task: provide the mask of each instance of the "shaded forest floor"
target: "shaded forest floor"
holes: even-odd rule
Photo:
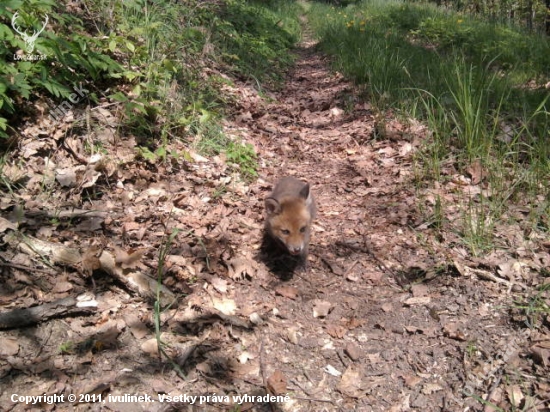
[[[471,259],[455,233],[437,233],[419,210],[419,202],[434,202],[428,191],[415,183],[414,156],[429,132],[420,124],[376,113],[356,97],[353,86],[329,69],[328,62],[306,41],[297,51],[297,62],[281,91],[261,99],[248,84],[227,88],[236,97],[235,117],[224,125],[227,133],[253,143],[258,154],[260,178],[248,185],[237,180],[223,158],[206,159],[190,151],[190,158],[152,164],[135,159],[135,140],[116,136],[116,121],[106,108],[93,109],[94,133],[108,154],[101,155],[101,167],[86,160],[82,150],[87,128],[52,124],[46,118],[22,131],[23,138],[8,172],[21,175],[18,188],[2,197],[2,268],[0,305],[2,312],[84,294],[98,305],[88,315],[46,316],[39,325],[5,330],[0,333],[0,403],[5,410],[26,410],[26,404],[12,401],[12,395],[72,394],[96,396],[96,402],[39,405],[42,410],[371,411],[442,411],[483,410],[481,396],[507,410],[550,410],[550,335],[548,314],[534,310],[549,300],[548,291],[536,292],[534,288],[548,282],[549,244],[546,239],[523,236],[520,230],[503,222],[502,235],[508,246],[484,258]],[[262,251],[263,201],[275,181],[285,174],[309,181],[318,205],[307,270],[293,270]],[[174,228],[180,229],[169,248],[162,273],[164,284],[178,301],[162,313],[160,329],[166,352],[175,363],[159,360],[154,330],[152,298],[111,274],[156,276],[160,251]],[[68,249],[78,257],[58,261],[55,267],[46,266],[45,252],[35,253],[41,239]],[[232,395],[264,395],[267,389],[273,394],[288,394],[288,401],[273,404],[233,402]],[[453,187],[439,188],[449,201],[477,185],[465,176]],[[116,402],[110,395],[149,395],[155,402]],[[172,398],[173,402],[160,402],[160,395],[204,396],[203,402]],[[173,151],[186,149],[184,143],[173,143]],[[111,270],[106,269],[105,253],[111,256]]]

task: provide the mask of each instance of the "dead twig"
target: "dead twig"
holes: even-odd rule
[[[41,305],[28,308],[19,308],[0,314],[0,329],[18,328],[38,323],[51,318],[55,317],[86,313],[94,313],[97,309],[97,302],[93,301],[81,302],[72,296]]]
[[[22,265],[15,264],[4,262],[0,262],[0,266],[14,268],[12,269],[17,269],[25,271],[30,273],[34,273],[38,272],[48,274],[52,274],[52,270],[49,270]]]

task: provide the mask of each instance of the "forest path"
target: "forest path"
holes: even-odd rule
[[[293,175],[310,183],[318,205],[319,215],[315,222],[307,273],[272,273],[261,289],[255,287],[245,288],[244,296],[257,296],[268,307],[277,308],[279,314],[262,335],[267,374],[280,369],[289,381],[289,387],[297,397],[284,409],[291,411],[406,410],[410,407],[425,411],[452,410],[449,398],[463,377],[462,344],[453,337],[446,337],[438,314],[459,296],[453,289],[455,281],[445,270],[445,258],[418,245],[419,233],[410,227],[417,225],[412,156],[425,129],[419,126],[404,126],[395,121],[379,125],[369,106],[357,99],[352,85],[330,70],[328,63],[311,42],[303,42],[297,53],[297,64],[288,77],[284,87],[264,111],[247,117],[258,152],[266,168],[265,179],[273,183],[282,176]],[[428,284],[410,285],[441,269],[443,276]],[[433,303],[432,287],[439,298]],[[254,206],[261,209],[261,197]]]

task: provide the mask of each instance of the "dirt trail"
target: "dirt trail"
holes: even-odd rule
[[[341,76],[331,73],[327,63],[310,43],[300,49],[296,68],[261,123],[277,129],[262,146],[260,153],[273,153],[273,177],[291,174],[311,182],[319,207],[319,217],[316,222],[308,273],[299,273],[286,283],[271,282],[263,301],[279,309],[281,316],[263,338],[268,368],[282,370],[297,397],[289,410],[299,411],[372,410],[406,410],[406,405],[423,410],[442,410],[452,382],[460,378],[458,369],[449,379],[446,375],[454,368],[460,369],[460,350],[453,341],[449,346],[436,331],[437,322],[428,314],[429,287],[421,285],[414,288],[418,303],[406,305],[402,302],[412,296],[397,285],[412,267],[434,267],[433,259],[417,247],[416,235],[407,228],[413,220],[415,206],[411,183],[411,138],[377,141],[375,118],[367,105],[356,101],[352,87]],[[278,287],[284,292],[295,287],[296,299],[277,296]],[[317,318],[314,314],[321,311],[325,304],[331,306],[328,315]],[[426,385],[432,385],[428,395],[421,393]],[[449,356],[456,358],[449,363],[443,360]],[[266,293],[258,289],[254,295]],[[419,373],[429,379],[417,378]]]
[[[368,105],[357,100],[351,85],[329,70],[328,62],[307,42],[297,52],[297,65],[289,74],[284,88],[267,104],[250,89],[240,88],[241,103],[235,120],[226,124],[227,131],[241,134],[255,144],[261,165],[260,178],[249,186],[235,183],[221,159],[206,160],[197,156],[195,164],[147,164],[125,160],[116,190],[113,182],[106,181],[101,199],[95,199],[94,207],[110,210],[110,218],[103,221],[101,236],[95,223],[92,229],[52,228],[48,234],[62,243],[89,249],[101,239],[106,250],[126,247],[126,269],[137,265],[129,256],[139,247],[149,246],[139,270],[155,275],[159,249],[171,227],[182,228],[167,259],[165,285],[187,295],[162,315],[161,333],[167,352],[187,376],[182,380],[170,362],[160,362],[156,355],[151,301],[140,299],[105,274],[93,272],[94,282],[74,272],[33,275],[20,274],[1,281],[7,293],[2,304],[48,301],[84,292],[93,293],[99,304],[97,315],[50,320],[32,328],[3,332],[0,365],[0,403],[8,410],[25,410],[23,403],[12,403],[11,394],[103,394],[103,400],[76,405],[58,402],[54,410],[306,411],[443,411],[482,410],[479,402],[463,393],[489,394],[494,401],[514,395],[544,393],[543,369],[527,356],[530,338],[521,325],[510,323],[508,284],[488,281],[457,264],[418,217],[412,158],[426,130],[413,122],[407,125],[375,116]],[[313,232],[307,271],[273,270],[261,252],[263,200],[276,180],[283,175],[293,175],[310,182],[320,210]],[[240,406],[223,397],[191,401],[191,396],[263,395],[267,386],[272,393],[288,393],[289,401],[277,404],[246,403]],[[104,141],[104,146],[122,159],[130,159],[136,142],[128,138]],[[147,394],[158,402],[148,403],[133,399],[123,403],[107,395]],[[43,164],[30,158],[28,169],[38,176]],[[59,165],[71,157],[60,153],[54,159]],[[159,394],[174,396],[169,403],[159,402]],[[66,197],[84,195],[74,189]]]

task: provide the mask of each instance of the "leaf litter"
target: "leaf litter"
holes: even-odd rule
[[[223,125],[226,133],[253,144],[260,162],[259,179],[251,183],[240,181],[222,157],[206,158],[177,140],[167,149],[186,154],[171,162],[146,162],[135,156],[136,137],[116,135],[116,119],[104,108],[93,112],[98,131],[91,137],[69,123],[52,124],[45,118],[22,129],[20,147],[5,164],[4,177],[15,189],[1,200],[2,271],[0,305],[2,317],[15,310],[53,303],[59,312],[62,299],[81,296],[79,302],[95,302],[82,314],[75,305],[52,317],[40,314],[40,306],[32,325],[22,328],[0,316],[0,402],[11,410],[24,410],[26,406],[9,401],[11,392],[29,395],[81,393],[93,394],[202,395],[289,395],[290,400],[277,406],[244,402],[241,410],[326,411],[446,411],[483,410],[482,398],[503,409],[546,410],[550,394],[549,241],[519,225],[495,222],[496,231],[505,246],[482,258],[471,257],[452,230],[435,231],[420,209],[434,210],[439,198],[458,207],[448,209],[445,220],[461,219],[460,199],[484,191],[485,169],[474,160],[463,177],[447,164],[447,183],[415,188],[414,157],[430,131],[417,121],[397,119],[390,113],[374,113],[370,105],[355,97],[353,88],[340,74],[329,72],[328,61],[306,42],[296,51],[300,63],[289,74],[284,88],[263,100],[249,83],[224,86],[236,101],[234,116]],[[263,201],[275,181],[287,174],[310,182],[319,208],[306,269],[298,270],[286,257],[270,263],[262,240]],[[157,286],[159,251],[178,228],[160,273],[162,278],[161,347],[155,337],[153,306]],[[165,410],[166,404],[108,403],[109,410]],[[95,137],[108,154],[88,157],[78,149]],[[57,404],[53,410],[101,410],[101,403]],[[234,402],[201,404],[200,411],[236,407]],[[171,359],[158,358],[162,347]],[[172,407],[186,409],[189,405],[174,402]],[[525,212],[519,207],[516,214],[524,220]]]

